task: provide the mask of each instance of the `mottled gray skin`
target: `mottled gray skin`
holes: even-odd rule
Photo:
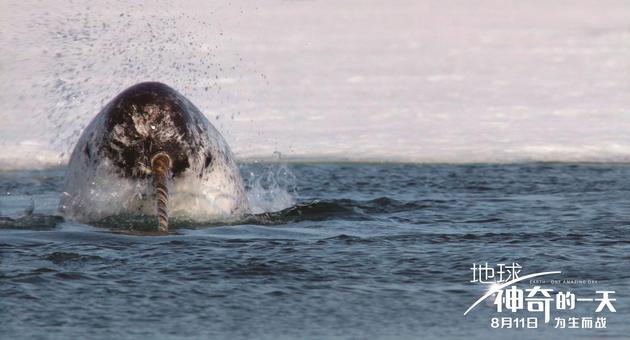
[[[153,81],[135,85],[122,92],[103,108],[83,132],[71,156],[66,174],[64,191],[60,203],[61,211],[69,218],[86,222],[121,213],[156,214],[151,199],[152,189],[150,184],[151,170],[151,158],[159,152],[166,152],[172,161],[169,205],[172,215],[199,220],[223,220],[237,218],[248,212],[249,208],[241,176],[228,145],[222,136],[207,119],[187,98],[168,86]]]

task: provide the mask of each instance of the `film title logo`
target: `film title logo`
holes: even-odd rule
[[[605,313],[616,313],[614,290],[596,290],[591,293],[582,293],[578,294],[570,290],[556,290],[552,288],[546,288],[541,285],[547,283],[555,285],[566,283],[598,283],[594,280],[544,280],[540,277],[562,274],[560,271],[540,272],[525,275],[521,275],[522,267],[517,261],[510,264],[500,263],[490,267],[487,262],[482,264],[473,263],[471,268],[472,274],[471,283],[483,284],[488,285],[486,293],[473,303],[463,315],[466,315],[483,301],[490,305],[496,306],[497,316],[490,318],[490,328],[539,328],[540,324],[551,325],[555,328],[560,329],[564,328],[601,329],[607,327],[607,318]],[[584,307],[579,310],[587,310],[589,314],[577,313],[577,306]]]

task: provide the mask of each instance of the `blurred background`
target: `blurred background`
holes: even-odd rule
[[[0,1],[0,169],[35,168],[64,164],[83,128],[104,104],[125,88],[141,81],[160,81],[176,88],[198,106],[225,136],[241,161],[278,159],[297,160],[425,162],[628,161],[630,153],[630,1],[262,1],[154,1]]]

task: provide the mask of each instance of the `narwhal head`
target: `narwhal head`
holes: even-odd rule
[[[170,171],[173,177],[179,176],[191,168],[207,167],[213,158],[209,152],[199,152],[207,149],[204,145],[206,136],[203,132],[202,124],[199,120],[199,110],[183,96],[173,89],[163,84],[155,82],[145,82],[131,87],[120,94],[105,108],[104,131],[98,152],[105,157],[118,169],[121,176],[132,178],[146,178],[152,175],[152,162],[158,154],[168,157],[170,162]],[[90,144],[86,144],[86,153],[91,153]]]
[[[148,212],[145,198],[151,193],[155,198],[160,229],[164,230],[167,226],[167,202],[172,205],[178,215],[193,216],[198,219],[241,214],[248,210],[247,200],[238,167],[225,140],[217,130],[191,102],[175,90],[161,83],[149,82],[135,85],[122,92],[106,105],[84,130],[71,155],[65,177],[64,191],[60,201],[60,210],[70,218],[88,222],[122,213]],[[191,204],[184,203],[190,197],[196,197]],[[172,192],[172,198],[168,201],[169,188]]]
[[[212,157],[208,134],[202,121],[202,114],[190,101],[173,89],[161,83],[149,82],[135,85],[122,92],[101,111],[99,135],[94,135],[94,143],[86,142],[84,151],[87,161],[93,160],[106,161],[118,176],[134,180],[151,180],[160,230],[168,230],[168,211],[167,206],[170,180],[188,173],[202,175],[212,162]]]

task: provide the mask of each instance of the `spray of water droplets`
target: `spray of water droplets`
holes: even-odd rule
[[[230,128],[242,109],[250,104],[249,92],[239,90],[243,85],[265,87],[268,83],[264,76],[242,57],[222,25],[227,19],[243,13],[244,9],[230,3],[210,3],[203,1],[190,1],[184,2],[162,0],[148,4],[114,0],[99,1],[73,0],[69,6],[57,6],[28,0],[12,6],[13,14],[2,28],[4,45],[13,47],[4,51],[0,61],[0,71],[3,75],[0,85],[0,91],[8,100],[0,101],[0,121],[20,127],[25,125],[20,120],[31,122],[27,131],[22,128],[11,129],[16,135],[5,140],[24,140],[22,152],[32,152],[33,156],[18,155],[18,151],[0,155],[0,169],[10,168],[17,169],[50,165],[52,157],[59,164],[65,164],[82,131],[103,106],[117,94],[129,86],[142,81],[160,81],[172,86],[194,102],[229,141],[238,138]],[[286,202],[291,200],[289,192],[280,192],[277,186],[269,184],[269,176],[258,174],[252,188],[252,197],[271,197],[277,193],[282,197],[271,200]],[[270,209],[283,205],[268,203]],[[39,164],[28,159],[42,158]]]
[[[113,1],[95,2],[76,0],[69,6],[42,6],[27,2],[13,8],[16,16],[29,19],[8,23],[3,40],[17,52],[6,53],[0,64],[5,75],[0,87],[7,96],[18,96],[25,100],[8,100],[0,109],[9,118],[18,116],[33,122],[32,135],[49,150],[58,154],[60,163],[65,163],[80,134],[93,116],[112,98],[127,87],[142,81],[161,81],[175,88],[191,99],[221,131],[229,130],[231,123],[240,113],[237,103],[246,103],[249,99],[240,92],[235,84],[246,75],[257,73],[240,55],[238,51],[229,47],[231,39],[224,31],[221,18],[225,11],[233,12],[240,9],[226,8],[227,4],[214,4],[194,1],[185,3],[166,1],[148,4]],[[24,130],[21,137],[30,132]]]

